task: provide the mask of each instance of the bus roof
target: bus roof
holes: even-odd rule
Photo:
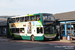
[[[13,18],[22,17],[30,16],[42,14],[52,14],[50,13],[37,13],[35,14],[30,14],[18,16],[9,17],[9,18]]]

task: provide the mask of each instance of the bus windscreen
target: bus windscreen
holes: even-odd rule
[[[43,21],[55,21],[55,19],[53,15],[51,14],[43,14]]]

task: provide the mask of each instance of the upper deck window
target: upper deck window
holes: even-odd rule
[[[26,22],[29,21],[29,16],[25,17],[25,20]]]
[[[30,16],[30,21],[36,21],[36,17],[34,16]]]
[[[15,18],[10,18],[9,21],[9,23],[14,23],[15,22]]]
[[[24,17],[20,17],[20,22],[24,22]]]
[[[40,15],[36,15],[36,19],[37,21],[40,20]]]
[[[16,18],[16,22],[20,22],[19,18]]]
[[[55,21],[55,19],[53,15],[51,14],[43,14],[43,21]]]

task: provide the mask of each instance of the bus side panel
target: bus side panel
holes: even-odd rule
[[[22,36],[16,35],[14,34],[15,39],[19,39],[26,40],[30,40],[31,38],[31,36]]]
[[[35,40],[44,40],[44,35],[42,36],[35,36]]]
[[[17,39],[22,39],[22,37],[14,34],[14,38]]]
[[[31,38],[31,36],[21,36],[23,40],[30,40]]]

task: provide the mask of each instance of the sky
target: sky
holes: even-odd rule
[[[0,0],[0,16],[5,15],[25,15],[29,14],[42,13],[50,13],[54,14],[58,13],[62,13],[66,12],[75,11],[75,0]]]

